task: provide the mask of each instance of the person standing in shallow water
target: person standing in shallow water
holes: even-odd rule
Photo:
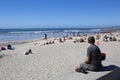
[[[87,56],[84,63],[77,65],[75,70],[78,71],[80,71],[82,69],[92,71],[98,71],[102,68],[101,57],[101,52],[99,48],[99,47],[94,44],[95,42],[95,38],[93,36],[89,36],[91,37],[88,37],[88,42],[90,45],[87,49]]]
[[[45,34],[45,39],[47,39],[47,34]]]

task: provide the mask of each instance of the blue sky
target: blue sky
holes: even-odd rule
[[[0,0],[0,27],[3,28],[31,28],[35,27],[39,28],[44,27],[71,27],[75,26],[80,27],[84,27],[88,26],[90,27],[97,26],[101,27],[105,26],[109,26],[120,25],[120,0]]]

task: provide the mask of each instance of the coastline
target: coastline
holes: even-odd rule
[[[74,32],[76,35],[82,30],[82,32],[84,32],[79,34],[84,34],[88,33],[88,35],[92,34],[88,32],[91,32],[92,31],[93,36],[95,33],[99,33],[114,32],[112,31],[116,32],[118,29],[119,35],[120,33],[119,28],[113,29],[115,28],[109,27],[111,28],[52,28],[48,29],[50,28],[46,29],[48,28],[34,29],[9,29],[11,30],[7,29],[1,29],[1,34],[0,32],[1,36],[0,34],[1,40],[0,45],[6,46],[8,44],[14,45],[16,44],[20,44],[24,43],[31,42],[39,40],[42,40],[44,38],[44,34],[45,34],[47,33],[49,37],[49,38],[60,37],[65,36],[67,35],[72,36]]]
[[[42,38],[36,38],[24,40],[22,40],[10,41],[0,42],[0,45],[5,46],[9,44],[14,45],[27,43],[39,41],[45,41],[44,37],[40,37]],[[116,31],[118,32],[108,32],[102,33],[104,32],[99,33],[99,34],[103,34],[102,35],[106,33],[113,33],[115,35],[113,36],[118,35],[117,39],[120,40],[120,32]],[[52,39],[53,40],[57,38],[64,37],[63,35],[61,36],[54,37],[52,36],[48,38],[48,41]],[[90,35],[94,36],[98,35],[98,32],[97,34],[95,33],[91,34],[87,34],[89,37]],[[71,37],[74,37],[72,34]],[[77,37],[78,37],[78,36],[77,35]]]
[[[95,32],[99,31],[99,29],[89,28],[42,28],[38,29],[34,28],[36,29],[1,29],[0,32],[0,42],[4,42],[2,43],[6,42],[10,42],[14,41],[14,42],[19,40],[22,41],[23,40],[24,42],[25,39],[29,41],[31,39],[40,38],[44,37],[45,34],[47,34],[47,36],[51,38],[52,37],[57,37],[69,35],[72,35],[72,33],[78,34],[81,33],[79,34],[84,34],[88,33],[89,34],[94,33],[95,30]]]

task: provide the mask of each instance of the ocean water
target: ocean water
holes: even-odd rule
[[[13,41],[22,40],[26,40],[40,38],[44,38],[44,35],[47,34],[48,38],[53,37],[57,37],[64,36],[69,35],[67,36],[72,36],[74,32],[77,36],[78,33],[83,34],[91,34],[96,32],[100,32],[100,29],[94,28],[37,28],[35,29],[0,29],[0,42]]]

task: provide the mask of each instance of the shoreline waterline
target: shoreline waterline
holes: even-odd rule
[[[1,29],[0,32],[0,42],[15,41],[22,40],[26,40],[39,38],[43,38],[46,33],[48,37],[48,38],[52,37],[67,36],[65,35],[72,36],[74,32],[76,35],[79,34],[90,34],[95,32],[99,32],[100,30],[101,29],[96,29],[82,28],[84,29],[80,28],[56,28],[50,29],[52,28],[48,29],[50,28],[43,29],[45,28],[41,29],[32,29],[34,30],[30,29]]]
[[[50,38],[54,38],[61,37],[70,36],[77,35],[75,36],[80,35],[87,35],[85,34],[90,35],[94,34],[93,35],[97,33],[102,33],[102,30],[98,28],[93,29],[95,28],[56,28],[50,29],[52,28],[48,29],[50,28],[44,28],[42,29],[32,29],[34,30],[30,29],[1,29],[0,32],[0,45],[15,44],[19,44],[31,42],[40,40],[44,39],[46,33],[47,35],[47,37]]]

